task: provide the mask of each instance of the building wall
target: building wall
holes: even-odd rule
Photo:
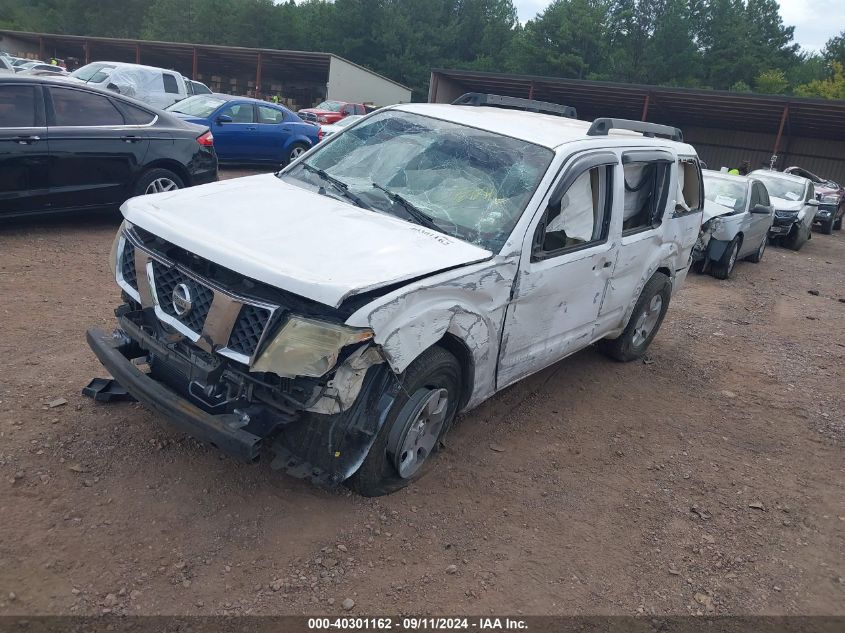
[[[711,169],[719,170],[722,166],[737,167],[745,160],[749,160],[753,168],[769,165],[777,134],[770,134],[711,128],[684,127],[683,130],[686,141],[695,146],[700,156]],[[784,135],[780,143],[776,168],[781,169],[794,165],[798,165],[818,175],[840,182],[845,184],[845,142],[801,137],[791,137]]]
[[[384,106],[399,103],[406,103],[411,101],[411,91],[387,79],[374,74],[356,65],[332,56],[330,63],[329,76],[327,88],[327,99],[372,104],[376,106]]]
[[[38,45],[4,34],[0,33],[0,50],[4,50],[13,55],[23,57],[37,57],[39,50]]]

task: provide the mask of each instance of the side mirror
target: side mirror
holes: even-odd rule
[[[820,202],[819,201],[815,199],[811,199],[806,202],[807,206],[818,207],[820,206]]]
[[[216,123],[220,124],[227,123],[231,123],[233,120],[231,116],[230,115],[220,114],[216,119]]]
[[[770,215],[773,211],[772,207],[764,204],[758,203],[751,208],[750,211],[753,214],[763,214]]]

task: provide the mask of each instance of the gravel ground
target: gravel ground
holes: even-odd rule
[[[645,362],[618,365],[589,348],[519,383],[461,418],[429,474],[411,488],[382,499],[364,499],[341,489],[330,493],[259,466],[242,466],[164,425],[138,404],[99,405],[79,395],[86,382],[105,373],[84,343],[85,327],[111,328],[118,294],[105,262],[118,221],[113,215],[4,225],[0,236],[0,614],[235,614],[361,613],[688,614],[845,614],[845,403],[842,396],[845,349],[845,234],[815,235],[800,253],[771,247],[760,265],[741,263],[730,281],[692,275],[674,302]]]

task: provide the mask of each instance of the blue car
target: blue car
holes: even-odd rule
[[[191,96],[168,107],[167,111],[187,121],[207,126],[213,134],[216,153],[221,163],[257,164],[287,164],[309,149],[319,141],[320,127],[305,122],[294,113],[283,106],[255,99],[215,93]]]

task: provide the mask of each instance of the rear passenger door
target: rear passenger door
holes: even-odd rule
[[[133,186],[150,143],[145,126],[127,124],[123,113],[109,97],[71,87],[50,86],[48,90],[47,111],[50,157],[50,198],[52,209],[62,209],[112,206],[120,204],[131,195]]]
[[[768,192],[763,184],[759,182],[752,182],[751,187],[748,211],[749,215],[749,234],[744,241],[743,246],[743,253],[750,254],[756,252],[764,239],[767,239],[768,232],[773,220],[773,210],[769,215],[750,213],[750,210],[758,204],[771,207],[770,199],[768,195]]]
[[[47,209],[49,193],[48,170],[49,155],[42,89],[41,85],[2,83],[0,87],[0,216],[41,211]]]
[[[258,136],[253,151],[253,156],[259,160],[280,163],[285,161],[285,148],[290,138],[292,129],[291,121],[288,120],[284,111],[267,106],[258,105],[257,132]]]

